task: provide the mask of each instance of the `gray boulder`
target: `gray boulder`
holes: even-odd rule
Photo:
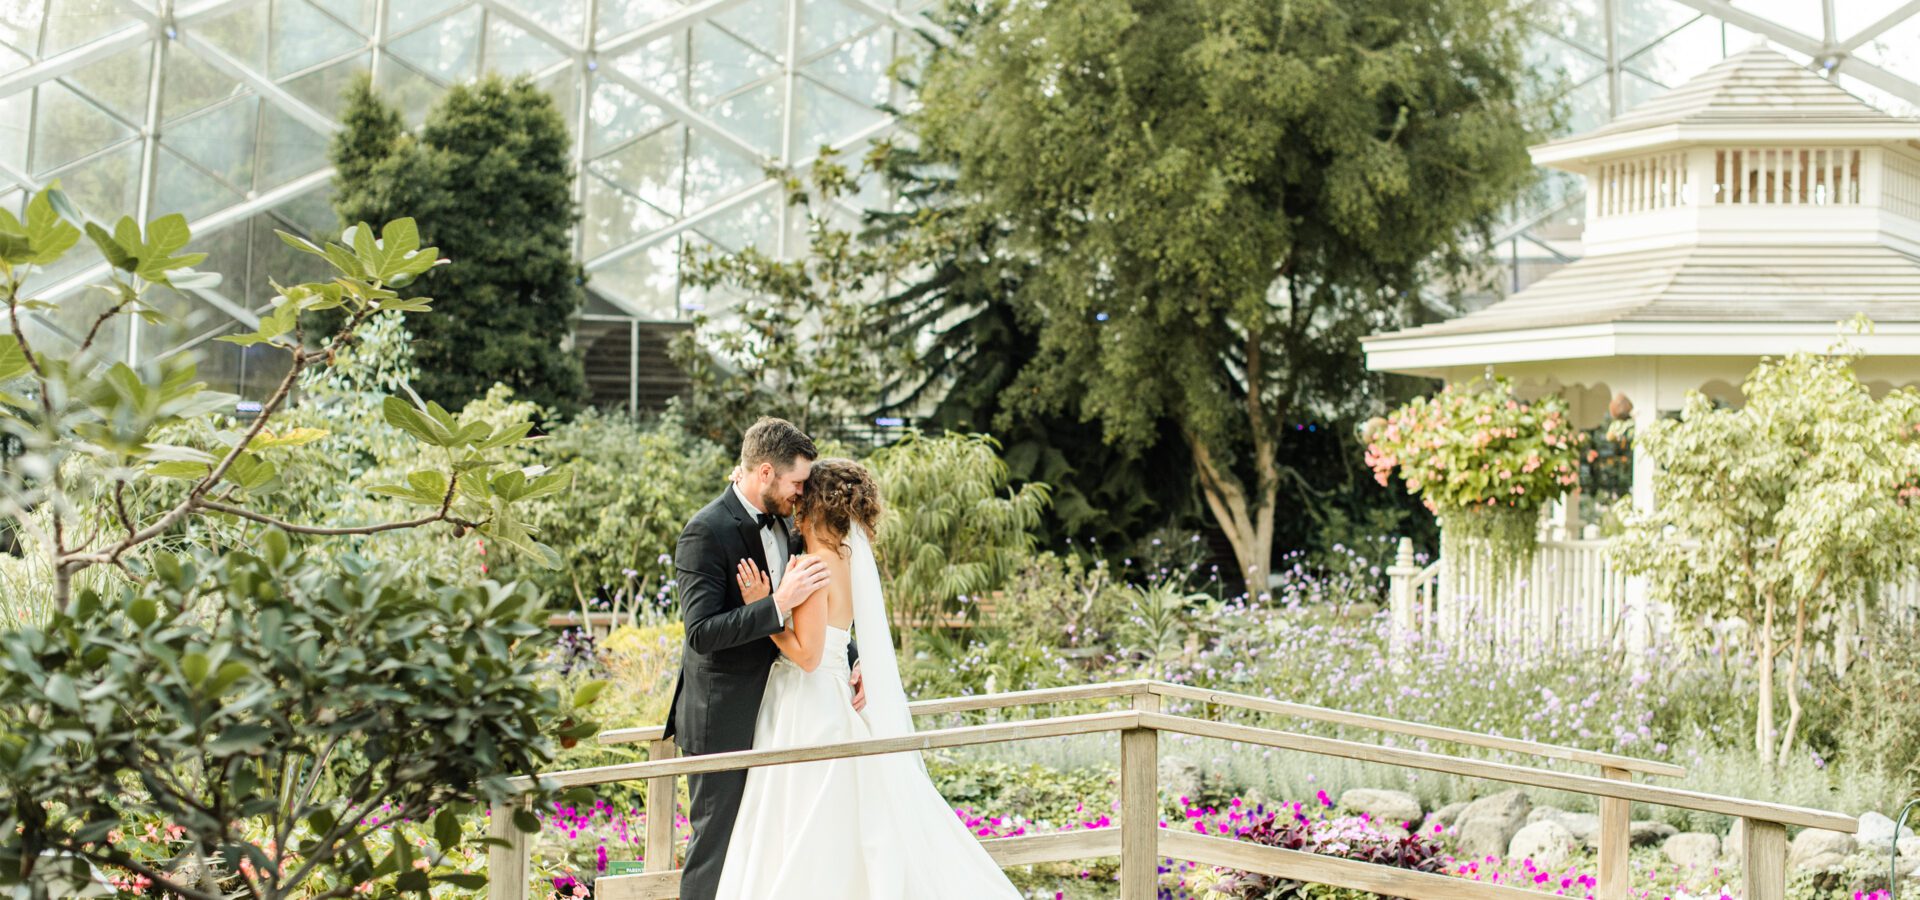
[[[1375,825],[1384,829],[1390,827],[1402,830],[1418,825],[1421,820],[1422,810],[1419,802],[1413,795],[1400,791],[1365,789],[1352,789],[1340,795],[1337,806],[1342,811],[1358,815],[1366,815]]]
[[[1679,832],[1674,827],[1661,822],[1646,820],[1638,820],[1630,823],[1630,846],[1635,847],[1649,847],[1658,846]]]
[[[1914,836],[1911,828],[1902,829],[1899,835],[1895,835],[1896,825],[1894,820],[1877,812],[1869,811],[1859,817],[1859,829],[1855,837],[1859,848],[1877,853],[1885,854],[1894,850],[1897,839],[1910,838]]]
[[[1515,834],[1510,843],[1506,855],[1509,860],[1532,860],[1537,867],[1552,869],[1563,865],[1575,850],[1577,843],[1573,833],[1556,821],[1547,819],[1525,825]]]
[[[1815,829],[1806,829],[1794,838],[1790,845],[1788,864],[1790,868],[1797,868],[1815,871],[1827,871],[1836,868],[1858,847],[1854,837],[1844,833]]]
[[[1470,804],[1465,802],[1455,802],[1444,806],[1428,815],[1420,824],[1420,834],[1430,839],[1438,837],[1451,843],[1451,833],[1459,816]]]
[[[1460,813],[1453,830],[1456,848],[1466,857],[1495,856],[1507,853],[1514,838],[1524,825],[1531,808],[1529,799],[1517,789],[1476,800]]]
[[[1670,861],[1678,866],[1695,869],[1706,869],[1715,865],[1721,857],[1722,843],[1718,835],[1696,832],[1678,833],[1661,844],[1661,852]]]
[[[1596,848],[1599,828],[1599,815],[1588,813],[1573,813],[1553,807],[1536,807],[1528,816],[1528,825],[1543,821],[1556,822],[1567,829],[1581,845]]]
[[[1903,834],[1897,841],[1898,852],[1899,856],[1920,858],[1920,837]]]
[[[1735,818],[1728,834],[1723,838],[1722,847],[1722,858],[1731,862],[1738,862],[1744,858],[1744,819]]]

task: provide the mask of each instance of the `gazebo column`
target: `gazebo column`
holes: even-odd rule
[[[1638,439],[1659,420],[1656,385],[1653,366],[1649,363],[1647,377],[1640,383],[1644,386],[1629,397],[1635,400],[1631,412],[1635,440],[1631,449],[1632,481],[1631,493],[1636,509],[1643,513],[1652,512],[1655,503],[1654,480],[1656,466],[1652,456],[1641,449]],[[1644,664],[1645,654],[1652,642],[1652,592],[1650,579],[1644,575],[1630,575],[1626,584],[1625,633],[1627,649],[1637,665]]]

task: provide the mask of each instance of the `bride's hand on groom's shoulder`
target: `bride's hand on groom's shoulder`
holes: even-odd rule
[[[823,560],[813,555],[800,555],[790,561],[779,586],[774,595],[774,600],[781,614],[785,615],[819,590],[827,586],[832,575]]]
[[[772,593],[772,586],[769,574],[761,570],[755,561],[747,559],[740,561],[737,567],[736,578],[744,602],[749,604],[768,598]]]

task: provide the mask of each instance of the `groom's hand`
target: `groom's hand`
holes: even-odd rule
[[[852,697],[852,707],[857,712],[862,710],[867,702],[864,687],[864,682],[860,663],[856,662],[851,670],[850,679],[850,686],[853,692]]]
[[[799,556],[791,560],[778,588],[774,591],[774,600],[781,616],[785,616],[814,593],[829,584],[830,574],[825,564],[817,556]]]

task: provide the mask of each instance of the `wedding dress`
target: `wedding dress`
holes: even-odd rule
[[[777,897],[783,900],[1017,900],[1019,893],[934,787],[917,752],[755,768],[750,770],[716,894],[722,900]],[[753,749],[759,750],[905,735],[913,729],[894,657],[878,570],[870,540],[857,523],[849,536],[854,623],[867,649],[861,656],[868,701],[864,712],[853,711],[846,653],[849,631],[828,626],[820,665],[810,673],[783,657],[773,665],[757,719]]]

